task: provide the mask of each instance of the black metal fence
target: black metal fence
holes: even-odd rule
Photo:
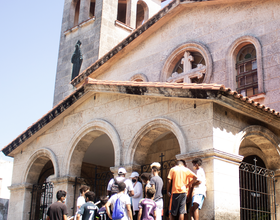
[[[51,182],[47,182],[42,184],[37,184],[33,185],[32,192],[31,201],[30,214],[29,220],[45,220],[47,215],[47,211],[48,207],[52,204],[53,196],[53,183]]]
[[[254,165],[243,162],[240,165],[239,169],[240,191],[240,220],[276,220],[276,207],[275,188],[275,184],[274,171],[266,169],[262,167],[256,166],[256,159]]]

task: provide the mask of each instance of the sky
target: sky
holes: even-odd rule
[[[60,35],[64,0],[50,0],[46,1],[30,0],[25,1],[19,0],[7,1],[1,0],[0,15],[1,25],[0,38],[2,45],[0,55],[0,73],[2,85],[2,92],[0,110],[0,150],[14,140],[19,135],[50,110],[52,109],[56,70]],[[0,160],[12,160],[12,158],[5,156],[1,151],[0,156]],[[161,4],[163,7],[172,0],[168,0]]]

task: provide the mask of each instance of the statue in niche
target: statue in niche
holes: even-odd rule
[[[72,80],[77,76],[79,75],[80,69],[82,64],[83,58],[81,51],[81,49],[80,48],[82,43],[78,40],[75,46],[75,50],[72,56],[71,61],[73,64],[72,71],[72,75],[71,80]]]
[[[192,83],[192,79],[195,79],[199,80],[203,78],[205,73],[206,73],[206,66],[202,64],[198,64],[196,68],[192,69],[192,63],[194,60],[194,58],[189,51],[184,52],[184,56],[181,60],[181,64],[183,64],[183,72],[179,74],[180,73],[176,72],[172,73],[170,77],[167,80],[167,82],[177,82]]]

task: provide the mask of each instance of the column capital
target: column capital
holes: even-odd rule
[[[207,158],[214,158],[222,160],[225,160],[234,163],[238,163],[238,164],[243,160],[243,156],[239,155],[232,154],[222,151],[212,148],[213,149],[209,149],[202,151],[194,152],[183,154],[176,155],[176,159],[181,160],[190,161],[198,157],[206,159]]]

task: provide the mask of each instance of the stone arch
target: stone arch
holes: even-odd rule
[[[227,52],[226,58],[227,72],[226,78],[228,85],[232,90],[236,90],[236,80],[235,78],[237,73],[236,72],[236,67],[235,69],[237,55],[240,50],[240,49],[249,44],[251,44],[255,46],[257,57],[258,83],[258,87],[259,93],[264,93],[265,91],[264,87],[263,72],[262,50],[262,49],[261,45],[258,39],[252,36],[248,35],[239,38],[234,41],[229,48]]]
[[[204,78],[203,83],[210,83],[211,75],[212,77],[213,67],[213,63],[211,55],[207,47],[201,43],[199,42],[191,41],[185,43],[181,45],[171,52],[171,53],[166,60],[161,73],[160,80],[162,82],[166,82],[169,76],[171,75],[174,68],[177,63],[182,57],[185,51],[196,52],[198,52],[204,57],[206,66],[206,73]]]
[[[131,141],[128,149],[126,154],[125,155],[124,160],[124,164],[132,164],[136,162],[136,164],[140,161],[134,161],[134,156],[137,148],[139,148],[139,144],[141,140],[147,136],[149,136],[143,141],[146,143],[151,144],[161,133],[166,131],[170,131],[174,134],[178,141],[181,153],[186,153],[186,141],[184,133],[176,123],[168,119],[164,118],[158,118],[149,122],[142,127],[141,128],[135,135]]]
[[[279,169],[280,167],[280,142],[276,135],[268,129],[264,127],[257,125],[253,125],[247,127],[238,133],[237,137],[236,148],[235,148],[238,152],[235,153],[240,154],[244,156],[248,156],[254,154],[258,156],[263,160],[266,165],[268,169]],[[245,140],[249,140],[252,144],[252,146],[244,147],[242,147],[242,142]]]
[[[136,8],[137,6],[136,15],[136,28],[142,25],[142,23],[148,20],[149,18],[149,9],[147,3],[143,0],[138,0],[137,4]]]
[[[84,144],[90,144],[95,138],[101,136],[99,135],[106,134],[111,140],[113,145],[115,156],[115,166],[120,165],[121,145],[121,141],[118,133],[116,129],[108,122],[102,119],[94,119],[84,125],[74,134],[69,143],[67,149],[67,155],[64,160],[64,166],[66,167],[66,171],[65,175],[75,176],[79,175],[79,171],[81,167],[81,164],[73,163],[73,155],[75,151],[75,157],[77,157],[85,152],[82,146]]]
[[[137,74],[136,74],[132,76],[129,80],[130,81],[137,81],[148,82],[149,81],[147,76],[145,74],[141,73]]]
[[[22,182],[25,183],[29,183],[33,184],[37,183],[37,179],[41,171],[45,164],[46,164],[50,159],[52,163],[54,168],[54,177],[58,178],[60,174],[59,169],[59,167],[56,156],[55,155],[50,149],[46,148],[43,148],[38,150],[29,157],[26,169],[25,168],[25,172],[22,178]],[[34,174],[38,174],[38,175],[34,175]]]

